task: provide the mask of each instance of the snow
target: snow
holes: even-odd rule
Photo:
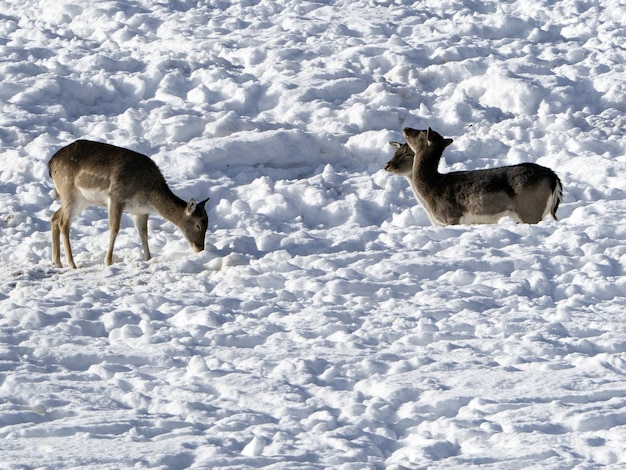
[[[419,469],[423,468],[552,469],[622,468],[626,463],[626,267],[625,37],[626,9],[623,0],[473,2],[469,0],[348,0],[289,2],[284,0],[87,2],[83,1],[0,1],[0,424],[1,468],[162,468]],[[80,137],[104,141],[145,153],[155,160],[175,192],[184,199],[209,197],[207,250],[196,254],[172,224],[154,215],[149,222],[152,261],[143,262],[140,242],[130,218],[124,217],[111,268],[102,264],[108,239],[106,211],[90,207],[72,224],[72,245],[79,270],[57,269],[51,265],[50,215],[59,207],[46,168],[53,152]],[[432,227],[405,179],[382,170],[406,127],[431,127],[454,141],[442,158],[441,171],[473,169],[531,161],[554,169],[563,181],[565,196],[556,221],[548,218],[536,225],[515,225],[509,218],[488,226]]]

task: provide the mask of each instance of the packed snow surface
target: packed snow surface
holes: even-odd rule
[[[152,1],[0,0],[0,454],[2,468],[321,469],[588,469],[626,466],[626,98],[626,5],[623,0],[522,0],[477,2],[470,0]],[[155,215],[149,221],[152,260],[146,263],[131,219],[125,216],[111,267],[102,264],[109,236],[106,210],[93,207],[83,212],[71,226],[77,270],[51,267],[50,215],[59,207],[46,166],[51,154],[78,138],[105,141],[149,155],[160,167],[174,192],[184,199],[210,197],[206,251],[195,253],[174,225]],[[506,218],[494,225],[432,227],[405,179],[382,170],[394,151],[387,141],[402,141],[402,127],[432,128],[455,141],[445,152],[440,171],[469,170],[531,161],[554,169],[563,181],[565,197],[555,220],[525,226]]]

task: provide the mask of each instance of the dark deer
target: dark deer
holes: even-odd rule
[[[500,218],[508,216],[521,223],[539,223],[549,212],[556,221],[556,212],[562,199],[562,185],[560,179],[551,169],[532,163],[527,163],[490,169],[454,172],[442,174],[438,172],[438,166],[444,149],[453,142],[431,129],[423,130],[405,128],[403,132],[408,144],[389,142],[396,150],[394,156],[385,166],[385,171],[408,177],[412,188],[417,198],[427,213],[432,225],[444,225],[490,223],[496,223]]]

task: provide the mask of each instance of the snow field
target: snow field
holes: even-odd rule
[[[157,3],[103,1],[93,5],[68,0],[59,2],[2,2],[0,85],[0,240],[0,447],[6,468],[311,468],[364,469],[446,468],[543,469],[620,467],[625,460],[626,388],[624,179],[624,8],[620,1],[551,2],[383,1],[286,2],[265,0]],[[151,155],[182,198],[210,198],[207,250],[195,254],[172,224],[152,216],[149,225],[153,261],[142,262],[139,239],[129,219],[124,219],[111,268],[101,265],[108,240],[105,210],[86,209],[72,224],[72,244],[79,270],[51,268],[49,217],[57,207],[46,167],[52,153],[78,137],[106,141]],[[405,180],[382,171],[404,126],[423,128],[429,125],[456,142],[445,151],[442,172],[534,161],[554,169],[563,180],[566,196],[558,217],[530,227],[505,220],[491,226],[432,228]]]

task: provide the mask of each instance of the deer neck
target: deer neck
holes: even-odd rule
[[[151,200],[155,210],[164,218],[178,226],[183,218],[187,205],[187,203],[173,193],[166,184],[161,189],[155,191]]]
[[[437,187],[442,175],[438,171],[438,165],[442,154],[436,150],[427,150],[415,155],[412,170],[411,181],[411,185],[414,191],[419,193],[423,196],[431,192],[431,190]]]

